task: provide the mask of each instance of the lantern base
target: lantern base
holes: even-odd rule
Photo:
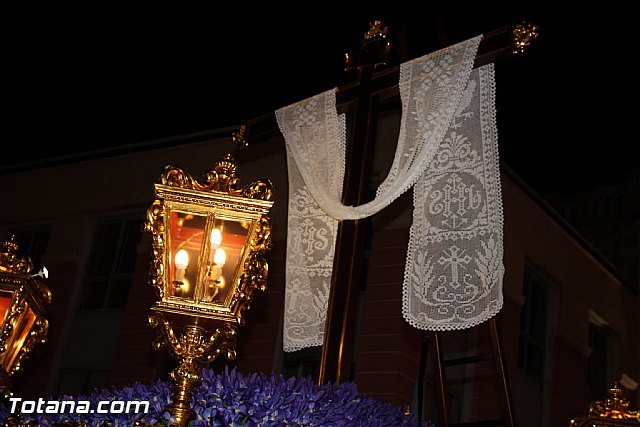
[[[192,390],[202,381],[200,370],[221,355],[226,355],[227,359],[231,360],[235,359],[235,343],[236,329],[235,325],[226,323],[212,333],[207,332],[204,328],[194,325],[188,325],[178,328],[178,333],[175,332],[173,326],[162,313],[154,313],[148,317],[149,325],[154,328],[159,328],[159,333],[153,345],[156,350],[165,346],[173,357],[178,360],[179,364],[170,374],[173,384],[173,396],[172,403],[166,408],[174,419],[174,426],[185,427],[193,417],[194,413],[190,406]]]
[[[202,378],[200,371],[202,366],[188,359],[183,361],[180,365],[169,374],[173,382],[173,397],[172,402],[167,409],[171,415],[175,418],[174,422],[176,426],[186,426],[190,420],[194,418],[195,414],[190,406],[191,402],[191,394],[196,386],[201,382]]]

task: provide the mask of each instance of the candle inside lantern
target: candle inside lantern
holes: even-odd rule
[[[226,254],[224,250],[225,249],[219,248],[215,250],[214,258],[214,262],[215,264],[223,267],[226,261]]]
[[[213,262],[210,267],[210,276],[211,280],[215,281],[219,280],[222,274],[222,268],[226,261],[226,255],[224,249],[218,247],[213,254]]]
[[[220,247],[222,240],[222,234],[219,228],[215,228],[211,231],[210,240],[211,245],[209,253],[209,278],[214,281],[218,281],[220,279],[222,272],[222,267],[227,259],[224,250]]]
[[[175,259],[175,281],[183,282],[186,268],[189,262],[189,257],[187,251],[182,249],[177,252]]]
[[[217,249],[220,245],[222,241],[222,235],[221,231],[217,228],[214,228],[211,233],[210,238],[211,245],[212,249]]]

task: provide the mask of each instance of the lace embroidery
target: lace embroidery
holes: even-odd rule
[[[414,214],[403,294],[403,311],[406,319],[414,326],[425,329],[468,327],[498,311],[502,300],[496,297],[492,309],[470,314],[470,304],[485,304],[480,294],[495,295],[494,289],[500,290],[502,243],[501,232],[491,234],[486,223],[497,220],[501,225],[501,217],[489,218],[492,214],[501,214],[498,181],[486,174],[497,170],[495,153],[483,146],[467,148],[466,133],[474,130],[465,124],[476,116],[484,126],[478,139],[496,137],[493,98],[493,68],[484,80],[467,85],[480,38],[477,37],[401,65],[400,90],[403,108],[399,140],[390,173],[378,189],[374,200],[359,206],[345,206],[341,203],[342,183],[344,177],[345,119],[336,113],[334,89],[276,111],[277,121],[286,141],[290,192],[287,254],[284,335],[284,350],[289,351],[322,344],[336,236],[337,220],[364,218],[381,210],[414,185]],[[425,311],[425,306],[441,308],[448,313],[451,306],[463,305],[464,319],[446,314],[449,323]],[[473,89],[489,82],[491,90],[486,103],[474,102]],[[473,265],[477,276],[486,282],[472,283],[469,275]],[[431,244],[428,254],[423,254],[427,243]],[[421,209],[422,215],[417,221],[415,212]],[[437,247],[429,239],[444,243]],[[468,106],[477,106],[481,111],[470,110]],[[437,168],[431,173],[432,162]]]
[[[403,289],[403,316],[414,327],[427,330],[448,330],[469,328],[482,322],[495,315],[502,307],[503,248],[502,227],[503,223],[495,113],[494,68],[491,64],[472,72],[469,82],[448,131],[429,167],[415,184],[413,196],[414,206]]]
[[[317,204],[330,216],[338,220],[364,218],[377,213],[409,189],[427,167],[445,133],[462,95],[471,71],[481,35],[401,65],[399,85],[403,107],[400,135],[390,173],[378,189],[375,199],[359,206],[344,206],[341,201],[342,195],[337,193],[336,176],[344,177],[344,156],[345,138],[345,133],[335,107],[335,88],[276,111],[276,117],[288,150],[295,161],[304,183]]]
[[[287,143],[287,162],[289,186],[288,224],[286,261],[285,312],[283,330],[283,350],[289,352],[312,346],[319,346],[323,344],[324,331],[335,249],[338,221],[327,215],[310,195]],[[323,163],[322,167],[327,168],[327,189],[333,197],[341,198],[344,175],[345,139],[346,124],[344,115],[338,116],[335,107],[335,91],[330,91],[305,101],[300,102],[291,107],[290,125],[299,130],[296,140],[302,143],[310,139],[337,142],[324,148],[331,151],[327,157],[334,160],[330,163]],[[284,119],[281,111],[275,113],[281,128]],[[303,155],[317,158],[311,150]]]

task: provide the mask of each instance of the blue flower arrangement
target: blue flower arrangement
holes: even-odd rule
[[[327,384],[319,386],[310,378],[286,378],[281,375],[255,373],[245,376],[235,370],[226,369],[217,375],[212,369],[202,369],[203,380],[193,392],[192,408],[197,416],[190,423],[191,427],[209,426],[220,427],[236,426],[249,427],[287,427],[298,426],[353,427],[436,427],[419,420],[412,414],[407,414],[399,408],[376,400],[358,392],[355,383]],[[95,390],[87,396],[64,396],[58,401],[88,402],[88,407],[95,408],[102,401],[150,401],[149,412],[112,414],[98,413],[47,413],[32,410],[21,414],[20,424],[32,426],[93,426],[98,427],[151,426],[174,425],[171,415],[163,409],[172,401],[171,385],[168,381],[159,380],[149,385],[137,383],[119,388],[114,387]],[[11,408],[4,402],[0,407],[0,419],[3,425],[10,425],[7,420],[11,414]]]

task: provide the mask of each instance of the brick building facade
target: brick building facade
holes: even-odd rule
[[[245,372],[280,372],[287,375],[316,373],[320,349],[310,349],[291,354],[283,354],[281,336],[285,275],[287,188],[284,150],[280,138],[237,152],[230,140],[231,129],[146,143],[108,152],[97,152],[56,162],[5,169],[0,175],[5,191],[1,193],[0,232],[7,237],[14,232],[24,242],[46,241],[35,260],[47,266],[50,273],[47,283],[53,292],[48,343],[37,345],[20,373],[15,375],[16,393],[29,398],[82,393],[93,387],[151,381],[166,376],[173,363],[164,350],[156,353],[150,346],[156,331],[147,326],[147,316],[154,297],[148,278],[151,243],[139,228],[162,168],[168,164],[178,165],[198,178],[222,155],[232,151],[238,164],[238,174],[244,184],[263,177],[272,180],[275,189],[273,249],[268,255],[269,275],[267,292],[256,294],[244,326],[239,329],[237,359],[230,364]],[[588,402],[623,375],[634,381],[640,380],[638,288],[624,279],[603,257],[506,165],[502,168],[505,259],[504,306],[497,318],[503,345],[507,375],[518,426],[565,426],[572,415],[584,411]],[[409,406],[423,418],[437,419],[433,366],[425,334],[404,321],[401,314],[402,284],[411,209],[411,197],[407,193],[369,220],[366,283],[362,284],[352,373],[360,391],[397,406]],[[477,381],[465,385],[464,378],[491,379],[494,375],[480,366],[452,374],[461,378],[450,390],[453,419],[475,419],[497,404],[491,396],[495,386]],[[445,335],[454,353],[465,354],[487,339],[481,327]],[[132,259],[127,263],[108,264],[116,252]],[[625,390],[635,407],[639,402],[638,390]],[[379,173],[385,168],[379,164],[373,169]]]

